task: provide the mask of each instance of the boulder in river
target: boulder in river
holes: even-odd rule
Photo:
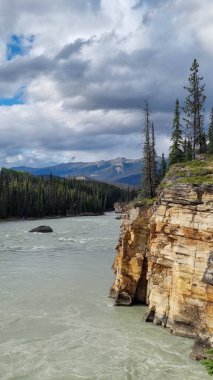
[[[32,229],[28,232],[46,233],[54,232],[53,231],[53,229],[49,226],[39,226],[37,227]]]

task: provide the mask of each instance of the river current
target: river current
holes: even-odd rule
[[[105,216],[95,217],[83,217],[30,221],[4,222],[0,223],[0,380],[115,380],[204,380],[210,379],[202,366],[188,357],[193,341],[171,335],[168,330],[143,322],[144,306],[134,306],[129,308],[113,306],[113,301],[108,298],[108,292],[113,280],[111,268],[114,257],[114,248],[117,242],[120,223],[111,212]],[[48,234],[34,234],[27,232],[32,228],[42,224],[50,225],[55,232]]]

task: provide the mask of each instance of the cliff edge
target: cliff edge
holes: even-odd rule
[[[113,267],[115,275],[115,280],[109,295],[115,299],[115,305],[128,305],[139,302],[148,305],[146,320],[169,328],[174,334],[197,339],[208,346],[213,346],[213,160],[199,161],[172,167],[170,171],[159,188],[157,198],[153,205],[139,205],[126,212],[123,216],[119,241],[116,250],[116,255]]]

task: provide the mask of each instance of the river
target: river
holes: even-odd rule
[[[114,256],[114,248],[118,238],[120,223],[112,212],[106,216],[94,217],[83,217],[29,221],[5,222],[0,223],[0,380],[7,380],[122,380],[183,380],[210,379],[203,367],[188,357],[193,341],[171,335],[168,330],[143,322],[145,307],[137,306],[128,308],[114,307],[112,300],[108,298],[108,291],[113,281],[111,267]],[[34,234],[27,232],[32,228],[42,224],[50,225],[55,232],[48,234]]]

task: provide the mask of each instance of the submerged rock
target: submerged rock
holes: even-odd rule
[[[129,294],[125,292],[120,292],[122,293],[118,293],[115,298],[115,304],[118,306],[128,306],[132,304],[132,300]]]
[[[42,233],[49,233],[53,232],[53,229],[49,226],[45,226],[41,225],[43,226],[39,226],[30,230],[29,232],[35,233],[33,232]]]

